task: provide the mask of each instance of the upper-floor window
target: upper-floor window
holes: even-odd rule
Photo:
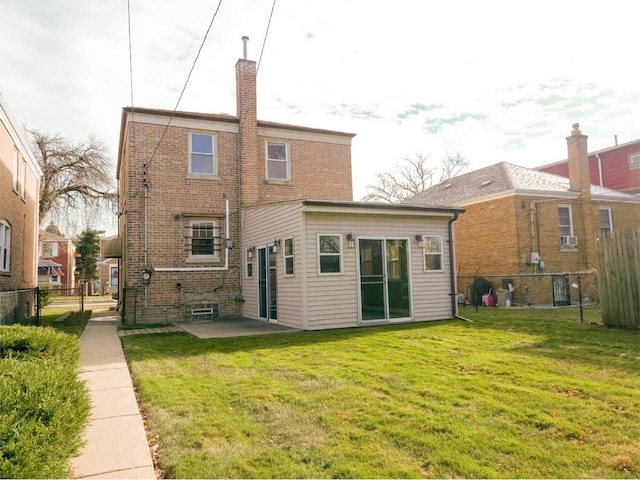
[[[561,236],[573,236],[572,212],[570,205],[561,205],[558,207],[559,227],[559,231]]]
[[[334,274],[341,273],[342,244],[341,239],[341,235],[324,235],[320,234],[318,237],[319,270],[320,274]]]
[[[294,244],[293,237],[284,239],[284,253],[283,251],[284,259],[284,275],[289,276],[294,275]]]
[[[26,195],[26,180],[27,164],[25,159],[21,158],[20,164],[19,181],[19,186],[18,190],[22,199],[25,199]]]
[[[290,178],[290,171],[288,146],[288,142],[278,141],[266,141],[266,162],[267,180],[271,180],[288,181]]]
[[[612,213],[610,207],[600,207],[599,212],[600,230],[601,234],[605,236],[609,236],[613,230]]]
[[[58,256],[58,243],[56,242],[43,242],[42,245],[42,249],[41,256],[44,257],[54,257]]]
[[[10,270],[11,239],[11,227],[5,220],[0,220],[0,272],[9,272]]]
[[[425,271],[443,271],[443,262],[442,258],[443,254],[442,243],[442,236],[430,236],[426,235],[423,237],[424,245],[423,249],[424,253],[424,261]]]
[[[215,139],[214,135],[194,132],[190,132],[190,137],[189,174],[207,175],[216,175],[215,146]]]
[[[636,153],[629,156],[629,169],[640,169],[640,153]]]
[[[216,256],[217,234],[217,225],[215,221],[211,220],[192,220],[190,223],[190,234],[189,238],[190,252],[190,258],[195,259],[210,260]]]
[[[14,149],[13,156],[13,164],[12,173],[13,177],[12,180],[13,190],[16,192],[20,191],[19,190],[19,158],[18,151]]]

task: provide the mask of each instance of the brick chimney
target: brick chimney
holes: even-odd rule
[[[237,115],[239,122],[239,159],[241,170],[241,203],[246,204],[253,204],[257,203],[261,169],[258,157],[257,110],[256,62],[246,59],[246,48],[248,37],[243,37],[243,44],[244,58],[238,60],[236,64],[236,79]]]
[[[570,187],[573,190],[580,191],[583,198],[590,198],[590,187],[589,164],[587,145],[588,136],[582,134],[579,128],[579,123],[575,123],[570,136],[566,138],[568,149],[568,164]]]
[[[595,244],[598,233],[597,227],[599,223],[598,210],[594,206],[591,197],[588,154],[587,147],[587,136],[582,134],[579,128],[579,123],[574,123],[571,135],[567,138],[569,178],[571,190],[580,191],[579,197],[574,205],[573,216],[574,232],[578,237],[578,250],[582,268],[587,269],[595,267]]]

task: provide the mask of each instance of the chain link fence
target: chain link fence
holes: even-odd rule
[[[476,307],[465,312],[470,315],[479,308],[495,307],[500,310],[525,309],[538,309],[546,317],[554,317],[592,323],[601,323],[600,298],[597,274],[595,271],[581,272],[538,274],[520,274],[469,276],[457,277],[458,301],[459,305]]]

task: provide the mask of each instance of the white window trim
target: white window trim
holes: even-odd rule
[[[284,140],[273,139],[265,140],[265,177],[268,182],[290,182],[291,176],[290,148],[289,142]],[[269,161],[283,162],[283,160],[269,158],[269,147],[268,149],[270,143],[280,143],[285,145],[286,154],[286,158],[284,161],[286,164],[286,178],[275,178],[269,177]]]
[[[640,169],[640,153],[635,153],[630,155],[629,156],[628,162],[629,168],[629,170]]]
[[[558,207],[558,216],[559,214],[559,209],[565,207],[563,208],[568,208],[569,213],[569,217],[570,235],[568,236],[575,236],[574,231],[573,218],[571,205],[569,204],[559,204]],[[559,216],[558,218],[558,223],[559,229],[562,225],[559,222]]]
[[[20,196],[23,201],[26,197],[26,177],[27,165],[26,161],[23,157],[20,163]]]
[[[18,193],[19,187],[19,158],[18,151],[14,148],[13,157],[12,180],[12,187],[14,192]]]
[[[424,272],[430,273],[435,272],[444,272],[444,249],[443,238],[441,235],[437,235],[423,234],[423,240],[425,245],[422,247],[423,259],[423,266]],[[428,238],[438,238],[440,245],[440,252],[435,253],[431,252],[427,252],[426,246]],[[440,261],[441,269],[428,269],[426,259],[427,255],[435,256],[438,255],[440,256]]]
[[[218,171],[218,165],[216,152],[217,148],[217,140],[216,135],[210,132],[194,131],[189,131],[189,141],[188,164],[188,172],[190,176],[205,177],[217,177]],[[201,155],[209,155],[208,153],[198,152],[193,152],[192,147],[192,137],[194,134],[199,135],[206,135],[211,136],[212,140],[212,154],[211,154],[213,166],[213,173],[201,173],[192,171],[192,154],[195,153]]]
[[[614,232],[613,231],[613,224],[612,211],[611,207],[600,207],[598,212],[602,211],[606,211],[608,212],[609,232],[610,233]],[[603,228],[602,225],[598,226],[601,232]]]
[[[114,270],[118,271],[118,267],[117,265],[109,265],[109,275],[108,284],[113,287],[118,286],[119,278],[119,272],[118,272],[118,276],[115,277],[117,282],[113,283],[112,279],[114,278],[113,273]]]
[[[253,278],[254,276],[254,257],[256,253],[254,247],[250,247],[252,248],[248,248],[244,251],[246,252],[246,257],[245,278]],[[251,275],[249,275],[249,265],[251,265]],[[251,257],[249,256],[249,252],[251,252]]]
[[[7,273],[11,272],[11,227],[8,222],[4,220],[0,220],[0,272]]]
[[[214,262],[220,260],[219,255],[217,253],[216,246],[219,246],[218,231],[219,228],[217,220],[209,218],[195,218],[189,220],[189,245],[187,261],[192,262]],[[205,223],[211,223],[213,226],[213,254],[200,255],[200,254],[192,255],[192,250],[193,230],[194,226]]]
[[[342,234],[330,233],[322,233],[317,235],[317,257],[318,275],[323,276],[334,276],[343,274],[343,255]],[[339,237],[338,245],[341,247],[339,253],[320,253],[320,238],[324,236],[330,236]],[[320,260],[322,256],[334,256],[336,255],[340,256],[339,257],[340,272],[321,272],[321,264]]]
[[[283,246],[282,250],[283,254],[283,272],[285,277],[295,277],[295,244],[294,237],[290,236],[283,239]],[[292,259],[292,265],[293,273],[287,273],[286,271],[287,261],[288,257]],[[286,244],[287,240],[291,240],[292,250],[291,254],[287,256],[286,249]]]

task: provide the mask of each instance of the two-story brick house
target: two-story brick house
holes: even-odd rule
[[[447,180],[409,199],[407,203],[450,204],[465,207],[465,213],[456,224],[458,272],[459,276],[482,275],[496,275],[547,272],[573,272],[596,268],[596,243],[601,236],[610,234],[615,230],[633,229],[640,227],[640,197],[590,184],[586,138],[575,123],[571,135],[567,137],[569,178],[538,171],[502,162]]]
[[[42,173],[28,145],[2,96],[0,94],[0,291],[34,287],[37,285],[38,233],[39,218],[38,214],[40,179]]]
[[[456,314],[453,298],[453,223],[462,209],[364,204],[352,201],[351,148],[353,134],[257,120],[255,62],[240,58],[236,65],[237,116],[131,108],[123,109],[117,173],[120,217],[118,238],[112,241],[121,244],[120,279],[122,310],[125,321],[137,322],[240,315],[307,329],[355,326],[397,321],[417,321],[450,318]]]
[[[39,251],[38,278],[39,284],[48,284],[55,290],[66,290],[71,294],[70,290],[76,287],[76,256],[75,247],[71,239],[43,230],[39,234]]]
[[[617,145],[610,147],[589,153],[588,157],[589,175],[591,184],[635,195],[640,194],[640,139]],[[569,163],[567,159],[557,162],[551,163],[536,168],[536,170],[563,176],[569,178]]]

